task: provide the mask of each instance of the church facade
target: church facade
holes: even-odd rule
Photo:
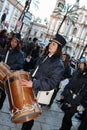
[[[75,57],[76,59],[80,58],[84,50],[84,54],[82,55],[86,56],[87,54],[86,55],[87,51],[86,49],[87,43],[87,8],[86,10],[85,6],[81,7],[79,5],[79,0],[76,0],[76,3],[74,5],[76,9],[77,7],[77,12],[78,16],[77,20],[76,20],[74,25],[70,22],[69,21],[68,17],[63,23],[58,33],[59,33],[65,37],[67,41],[67,44],[64,51],[65,52],[69,53],[70,55]],[[64,0],[57,0],[56,3],[56,5],[53,11],[53,12],[50,17],[50,20],[47,33],[47,36],[49,39],[55,35],[62,21],[63,17],[64,16],[59,15],[55,15],[54,12],[57,9],[55,8],[60,8],[61,4],[66,4],[66,1]]]

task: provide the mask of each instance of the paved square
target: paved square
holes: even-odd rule
[[[42,108],[42,115],[36,119],[35,120],[34,126],[33,126],[32,130],[52,130],[57,129],[61,126],[61,122],[63,117],[63,113],[60,108],[55,102],[56,99],[58,99],[61,91],[59,91],[57,95],[55,100],[54,101],[53,105],[49,109],[45,107]],[[21,130],[21,128],[22,124],[15,124],[11,122],[11,117],[9,111],[9,105],[7,97],[4,103],[4,105],[1,111],[0,112],[0,130]],[[76,119],[73,117],[72,119],[73,125],[72,130],[77,130],[78,125],[79,127],[80,122]]]

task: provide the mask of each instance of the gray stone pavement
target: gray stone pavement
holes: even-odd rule
[[[52,130],[57,129],[61,126],[61,122],[63,117],[63,113],[60,108],[56,103],[55,100],[56,100],[55,98],[53,105],[52,104],[51,108],[47,109],[49,108],[42,108],[42,115],[39,117],[35,119],[35,122],[33,127],[32,130]],[[6,101],[5,99],[4,105],[1,111],[0,112],[0,130],[21,130],[21,128],[22,124],[15,124],[11,122],[11,117],[9,113],[9,107],[8,100],[6,97]],[[73,117],[72,120],[73,123],[72,130],[77,130],[78,125],[79,127],[80,122]],[[59,91],[56,97],[58,100],[60,93]]]

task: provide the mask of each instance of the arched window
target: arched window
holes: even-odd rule
[[[77,31],[77,28],[74,28],[72,34],[75,35],[76,35]]]
[[[79,13],[78,22],[81,22],[83,18],[84,14],[83,16],[83,13]]]
[[[41,32],[40,38],[44,37],[43,36],[43,34]]]
[[[57,6],[57,7],[61,7],[62,5],[63,4],[59,2]]]
[[[34,33],[34,36],[38,35],[37,34],[36,30]]]

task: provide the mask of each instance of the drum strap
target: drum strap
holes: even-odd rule
[[[6,54],[5,61],[3,62],[7,63],[9,53],[9,49]]]
[[[34,78],[39,68],[39,66],[46,61],[49,57],[50,56],[46,56],[44,60],[43,60],[41,64],[37,66],[35,70],[32,75],[33,79]]]
[[[39,68],[39,65],[38,65],[32,75],[32,77],[35,77],[35,75]]]

